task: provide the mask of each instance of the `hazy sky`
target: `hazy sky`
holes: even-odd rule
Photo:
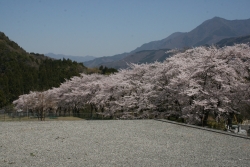
[[[4,32],[9,38],[17,43],[28,52],[45,53],[54,52],[52,53],[80,56],[92,55],[93,56],[110,56],[121,53],[132,51],[143,44],[148,42],[165,38],[175,32],[188,32],[196,27],[204,21],[215,16],[221,17],[230,20],[250,18],[250,0],[0,0],[0,31]]]

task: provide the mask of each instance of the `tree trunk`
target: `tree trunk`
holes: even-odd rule
[[[203,128],[205,126],[207,126],[208,114],[208,112],[205,112],[203,115],[202,120],[202,124]]]

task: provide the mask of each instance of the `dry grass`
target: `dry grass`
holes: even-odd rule
[[[61,120],[70,121],[83,120],[82,118],[76,117],[58,117],[55,119],[48,119],[48,118],[45,120]]]
[[[0,116],[0,121],[38,121],[38,119],[33,117],[16,117],[12,118],[14,117],[4,116]],[[45,120],[46,121],[70,121],[85,120],[83,119],[78,117],[68,116],[66,117],[53,117],[55,118],[50,117],[46,117]]]

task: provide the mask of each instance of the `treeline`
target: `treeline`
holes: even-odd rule
[[[105,66],[103,68],[102,64],[99,68],[101,74],[107,75],[112,74],[119,71],[116,70],[118,69],[113,68],[109,68]]]
[[[86,70],[86,68],[81,64],[74,61],[73,63],[70,59],[56,60],[46,59],[40,64],[38,74],[37,85],[39,90],[46,90],[53,87],[57,87],[63,82],[67,79],[71,78],[73,76],[79,76],[80,71],[81,72],[85,72]]]
[[[35,91],[28,94],[22,95],[13,103],[17,109],[28,110],[38,114],[42,120],[46,115],[53,114],[57,114],[61,112],[67,113],[79,114],[83,111],[91,110],[89,112],[106,118],[123,119],[165,118],[173,118],[191,124],[207,126],[209,121],[215,121],[217,126],[226,122],[230,124],[231,120],[238,116],[238,121],[250,118],[249,108],[250,104],[250,73],[249,69],[250,63],[250,46],[245,44],[218,48],[214,46],[210,47],[198,47],[179,52],[175,50],[169,51],[176,54],[162,62],[157,62],[149,64],[131,64],[129,69],[120,70],[119,72],[111,75],[106,75],[94,74],[90,75],[82,74],[78,77],[73,77],[60,85],[60,87],[41,92]]]
[[[63,82],[73,76],[79,76],[79,73],[86,72],[87,68],[80,63],[74,62],[68,59],[59,60],[55,60],[47,57],[41,54],[33,53],[28,53],[20,47],[14,42],[9,39],[5,34],[0,32],[0,108],[12,103],[13,100],[17,99],[19,95],[28,93],[31,91],[41,91],[46,90],[53,87],[57,87]]]

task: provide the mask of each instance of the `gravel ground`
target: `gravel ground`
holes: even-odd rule
[[[153,120],[106,120],[104,121],[56,121],[34,122],[0,122],[0,166],[19,166],[17,167],[26,166],[52,167],[65,166],[99,166],[103,167],[120,166],[146,166],[150,167],[155,166],[242,166],[250,167],[250,140],[206,131]]]

